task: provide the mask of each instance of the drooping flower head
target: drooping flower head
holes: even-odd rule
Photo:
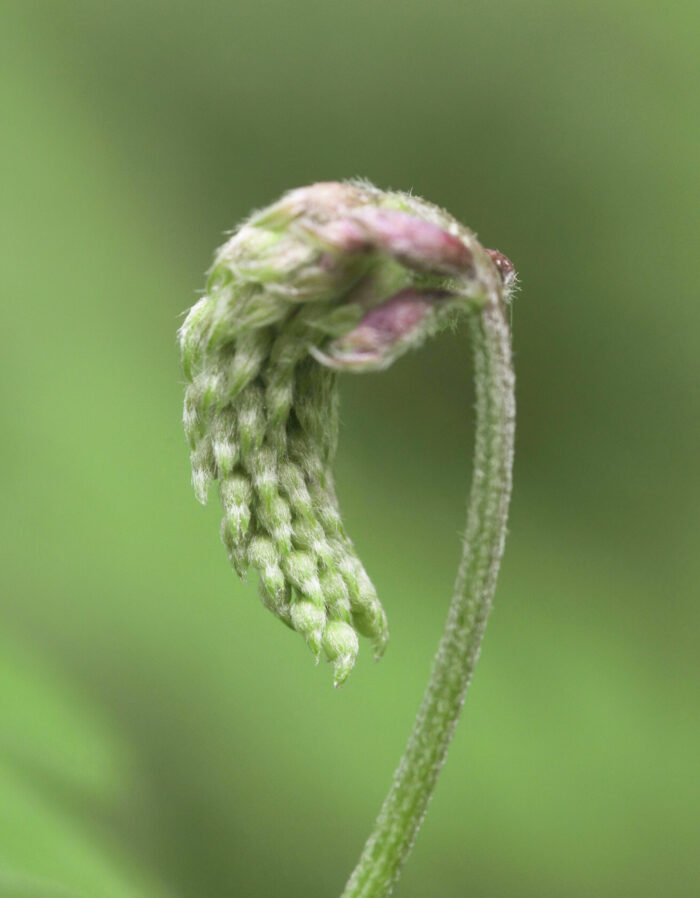
[[[381,191],[364,182],[316,184],[289,192],[276,203],[252,215],[217,252],[203,298],[192,307],[178,335],[187,383],[183,421],[190,445],[194,489],[199,501],[206,502],[209,484],[216,480],[224,513],[220,534],[235,570],[243,577],[250,566],[258,572],[261,601],[279,618],[303,636],[317,659],[322,652],[333,662],[335,685],[342,683],[352,669],[358,650],[358,634],[370,638],[379,657],[389,637],[385,613],[341,521],[332,473],[338,430],[337,371],[379,371],[462,314],[505,299],[514,279],[512,264],[501,253],[483,248],[472,233],[439,207],[405,193]]]

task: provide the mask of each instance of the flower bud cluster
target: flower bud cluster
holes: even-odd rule
[[[384,193],[365,183],[322,183],[292,191],[245,222],[217,253],[204,295],[191,309],[179,333],[183,366],[187,380],[183,422],[191,450],[192,477],[196,498],[206,503],[209,485],[216,480],[223,511],[221,538],[240,577],[251,567],[258,571],[261,600],[282,621],[302,635],[318,660],[322,652],[333,663],[335,684],[340,686],[352,669],[358,650],[358,634],[370,638],[379,657],[388,639],[386,615],[340,518],[332,471],[338,432],[337,370],[379,370],[464,312],[500,298],[508,260],[483,249],[472,234],[436,206],[402,193]]]

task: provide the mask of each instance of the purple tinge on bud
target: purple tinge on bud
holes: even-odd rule
[[[447,291],[437,291],[425,292],[407,287],[367,313],[361,321],[354,333],[361,331],[371,334],[375,342],[379,345],[391,343],[406,335],[421,323],[430,310],[434,301],[447,295]]]
[[[406,266],[417,270],[451,273],[461,273],[469,271],[473,266],[473,257],[471,251],[460,239],[434,224],[403,211],[370,206],[366,206],[352,212],[351,220],[359,225],[372,245],[389,253]]]
[[[452,295],[448,290],[422,290],[406,288],[367,312],[356,327],[347,334],[331,343],[326,353],[313,349],[314,356],[325,365],[338,369],[374,369],[384,367],[411,345],[422,340],[426,334],[434,318],[436,303]]]
[[[324,242],[344,253],[351,253],[366,252],[372,249],[372,244],[360,223],[348,217],[343,217],[319,226],[313,226],[312,231]]]
[[[403,211],[371,206],[365,206],[351,211],[347,215],[313,228],[319,238],[342,252],[355,253],[377,250],[386,252],[408,267],[416,270],[450,274],[469,272],[473,266],[473,257],[469,248],[457,237],[432,223]]]
[[[499,273],[502,282],[505,286],[509,286],[515,278],[515,269],[513,264],[510,259],[498,250],[486,249],[494,264]]]
[[[316,222],[329,222],[345,214],[350,210],[367,202],[368,198],[367,191],[355,185],[336,182],[318,182],[291,191],[272,207],[277,214],[282,214],[288,218],[307,217]]]

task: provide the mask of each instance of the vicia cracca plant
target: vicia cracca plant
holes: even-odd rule
[[[332,662],[335,686],[345,682],[357,657],[360,636],[368,637],[378,658],[388,640],[387,615],[342,523],[332,471],[338,432],[338,373],[382,370],[433,334],[463,318],[468,322],[475,361],[476,429],[474,464],[461,562],[445,628],[414,729],[372,833],[343,894],[345,898],[388,896],[410,851],[441,769],[476,661],[494,591],[504,543],[511,482],[515,412],[508,307],[516,274],[505,255],[482,247],[473,233],[443,210],[410,194],[380,191],[366,182],[316,184],[289,192],[276,203],[252,215],[217,252],[204,295],[191,309],[178,335],[186,379],[184,426],[190,446],[194,489],[199,501],[206,502],[209,485],[216,481],[224,512],[220,536],[240,577],[251,567],[257,571],[262,603],[305,640],[316,659],[323,655]]]

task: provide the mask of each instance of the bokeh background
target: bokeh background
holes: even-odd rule
[[[348,525],[389,613],[393,639],[381,665],[373,664],[366,646],[346,688],[334,692],[327,667],[314,668],[304,645],[261,608],[254,585],[238,583],[219,543],[216,501],[204,511],[192,497],[180,413],[182,386],[174,334],[226,229],[291,186],[358,175],[438,201],[515,260],[523,288],[513,307],[519,410],[516,474],[509,540],[494,612],[463,719],[420,838],[396,894],[401,897],[688,896],[698,893],[698,498],[698,145],[698,7],[636,0],[414,1],[71,2],[2,4],[2,254],[0,609],[0,892],[3,898],[206,898],[337,895],[357,856],[408,734],[444,618],[458,556],[473,437],[471,367],[465,333],[440,338],[387,373],[345,378],[338,487]]]

